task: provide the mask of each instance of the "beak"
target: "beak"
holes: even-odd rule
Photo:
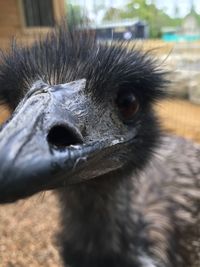
[[[81,94],[85,87],[85,80],[81,80],[67,84],[51,87],[41,82],[37,82],[17,108],[12,117],[0,130],[0,203],[4,203],[13,202],[19,199],[24,198],[33,194],[44,190],[48,190],[80,182],[86,179],[98,176],[98,168],[102,168],[101,175],[120,166],[119,162],[109,158],[103,166],[99,166],[102,158],[111,152],[115,154],[114,151],[119,149],[120,143],[115,141],[115,146],[111,146],[107,141],[96,141],[85,143],[81,131],[83,124],[74,114],[66,108],[66,103],[77,103],[72,99],[77,99],[77,94]],[[73,111],[80,106],[79,104],[77,107],[73,106]]]

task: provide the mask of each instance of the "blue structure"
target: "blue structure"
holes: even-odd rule
[[[200,39],[200,27],[199,22],[197,18],[197,16],[199,16],[192,8],[191,11],[185,18],[181,27],[166,27],[162,29],[162,38],[164,41],[171,42],[180,42],[184,41],[188,42],[199,41]]]
[[[184,34],[172,33],[163,33],[162,38],[164,41],[169,42],[180,42],[184,41],[191,42],[200,40],[200,35],[191,34],[191,35]]]

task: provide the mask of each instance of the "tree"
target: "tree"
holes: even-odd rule
[[[67,17],[67,19],[69,26],[70,24],[81,25],[82,22],[88,23],[90,21],[87,15],[86,16],[86,11],[85,9],[78,5],[67,4],[66,6],[67,14],[66,13]]]
[[[154,3],[153,2],[149,3],[148,1],[142,0],[132,0],[121,10],[112,8],[107,11],[104,17],[104,20],[123,19],[131,18],[129,19],[138,18],[144,20],[149,24],[150,33],[150,37],[153,38],[157,38],[161,36],[161,28],[165,26],[177,26],[181,25],[181,19],[173,19],[162,10],[158,9]]]
[[[119,9],[112,7],[108,9],[105,14],[103,18],[104,21],[112,21],[118,19],[122,19],[122,11]]]

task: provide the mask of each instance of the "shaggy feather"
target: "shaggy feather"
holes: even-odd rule
[[[120,44],[102,44],[97,41],[94,34],[87,30],[81,30],[71,27],[64,23],[54,31],[49,33],[44,40],[40,39],[31,47],[21,47],[13,40],[11,51],[7,54],[1,53],[0,82],[1,94],[6,101],[16,106],[19,101],[31,86],[34,81],[40,79],[49,84],[60,84],[84,78],[87,80],[86,90],[94,97],[101,100],[105,97],[113,94],[113,90],[117,90],[122,87],[130,87],[141,100],[144,105],[159,98],[164,94],[162,88],[165,84],[164,73],[159,67],[156,61],[151,58],[150,54],[138,51],[133,48],[127,43],[123,42]]]
[[[140,109],[132,125],[125,126],[130,130],[137,129],[137,134],[131,146],[117,155],[119,160],[126,163],[124,167],[120,169],[78,185],[64,188],[58,191],[62,207],[62,224],[63,230],[61,236],[63,247],[62,253],[66,266],[77,267],[198,267],[200,262],[200,232],[199,228],[200,172],[199,164],[200,154],[200,147],[181,139],[169,137],[165,147],[157,148],[160,144],[160,135],[159,124],[153,112],[152,104],[164,96],[163,88],[166,86],[165,73],[149,53],[142,52],[130,47],[129,43],[107,44],[97,42],[94,33],[89,30],[80,29],[63,25],[54,31],[48,34],[46,38],[37,42],[31,47],[22,47],[14,42],[9,54],[1,53],[0,78],[0,91],[1,99],[8,103],[13,110],[35,82],[40,79],[51,85],[65,83],[84,78],[87,80],[85,92],[91,101],[91,108],[90,113],[98,112],[98,117],[88,116],[88,124],[92,124],[91,128],[87,128],[83,134],[83,138],[90,139],[95,124],[97,138],[102,135],[102,128],[107,127],[109,135],[120,134],[122,122],[115,115],[110,105],[119,90],[127,89],[132,90],[135,96],[139,99]],[[117,120],[119,128],[111,129],[110,124],[113,120]],[[155,151],[163,157],[154,157],[151,164],[147,165]],[[191,150],[191,155],[186,158],[184,153]],[[140,169],[144,170],[143,174],[138,173]],[[102,121],[107,118],[112,120]]]

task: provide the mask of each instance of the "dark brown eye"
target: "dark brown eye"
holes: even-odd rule
[[[129,90],[125,91],[123,91],[119,92],[116,101],[116,103],[123,120],[128,121],[132,120],[134,116],[137,112],[139,108],[139,103],[137,99],[133,93]]]

